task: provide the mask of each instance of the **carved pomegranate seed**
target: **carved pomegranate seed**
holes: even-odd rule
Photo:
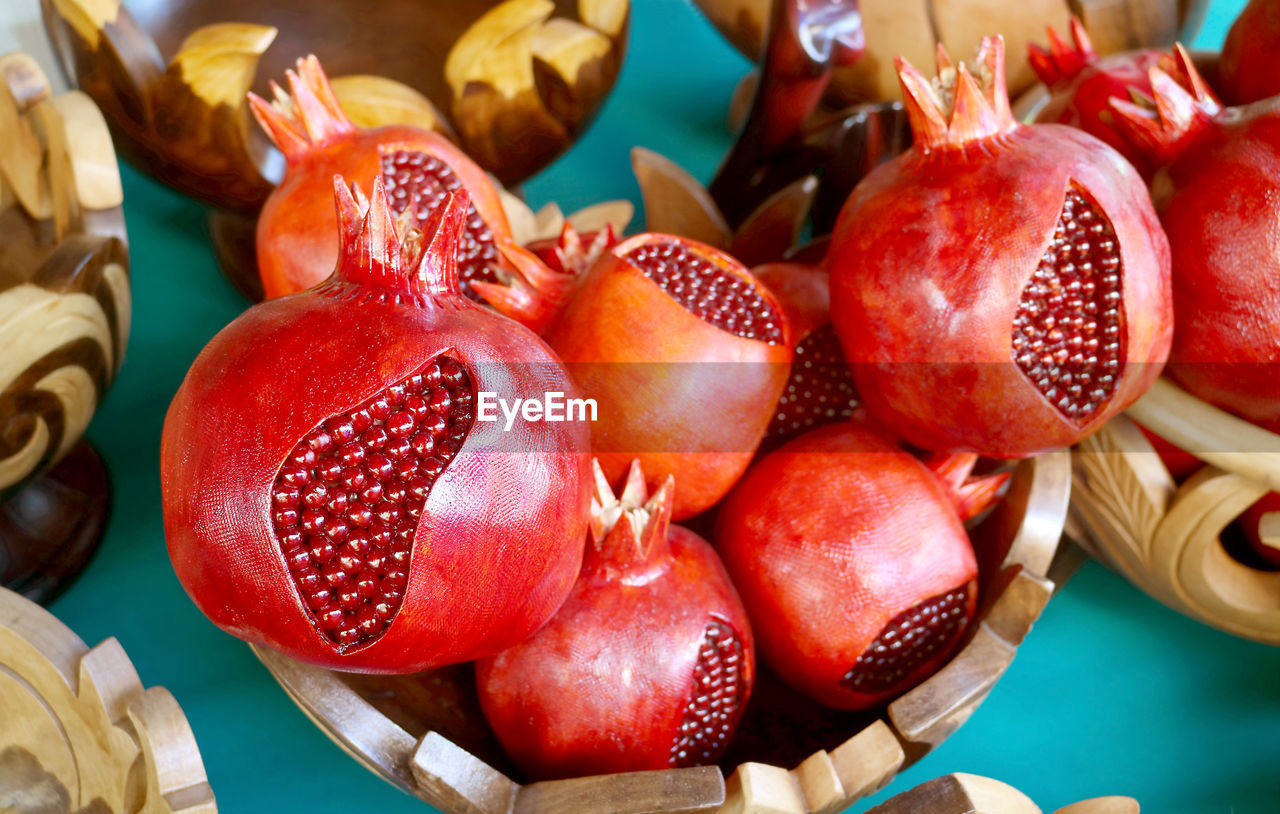
[[[585,422],[515,422],[511,428],[478,420],[478,393],[493,392],[503,399],[541,399],[552,390],[577,397],[564,367],[533,333],[460,296],[456,251],[470,211],[465,191],[451,192],[402,246],[380,178],[364,211],[341,183],[337,191],[342,251],[332,278],[303,293],[258,304],[223,329],[195,360],[167,415],[160,449],[166,536],[175,570],[191,597],[214,622],[235,635],[328,668],[404,674],[491,654],[522,640],[549,619],[566,597],[580,568],[590,495]]]
[[[1121,281],[1124,273],[1116,235],[1105,215],[1077,189],[1069,189],[1049,247],[1023,291],[1014,321],[1013,353],[1019,367],[1051,404],[1072,421],[1085,422],[1104,406],[1114,392],[1125,356]]]
[[[841,679],[841,683],[854,692],[871,694],[891,691],[902,684],[916,669],[940,653],[949,651],[966,625],[973,602],[971,586],[967,586],[932,597],[904,611],[890,621],[852,667]]]
[[[724,752],[744,710],[754,682],[754,644],[744,609],[716,554],[704,539],[670,521],[674,483],[671,478],[650,498],[640,465],[634,464],[619,495],[615,496],[598,464],[590,537],[581,575],[568,600],[545,627],[517,646],[476,664],[477,689],[484,714],[509,755],[534,777],[545,778],[713,764]]]
[[[284,178],[265,204],[257,224],[257,259],[265,293],[270,298],[300,291],[325,280],[332,271],[339,251],[338,225],[329,204],[333,176],[338,173],[364,186],[381,177],[395,217],[409,210],[410,222],[420,230],[431,212],[442,204],[448,193],[464,189],[471,195],[464,228],[457,252],[462,293],[473,299],[479,299],[471,287],[472,280],[495,281],[494,265],[506,267],[497,245],[511,239],[510,229],[496,188],[482,169],[442,135],[411,126],[393,125],[370,129],[359,128],[344,114],[316,57],[298,60],[297,70],[288,72],[289,96],[272,84],[279,102],[275,104],[249,93],[250,107],[259,124],[287,159]]]
[[[1021,125],[1011,115],[1004,79],[1003,39],[985,38],[972,71],[939,49],[939,78],[931,82],[902,60],[897,64],[915,142],[909,151],[876,168],[852,193],[839,216],[829,255],[833,321],[867,410],[911,445],[933,451],[969,451],[995,457],[1022,457],[1080,441],[1143,394],[1163,369],[1172,335],[1168,245],[1140,175],[1109,146],[1080,130],[1053,124]]]
[[[815,430],[791,441],[756,462],[719,507],[715,536],[717,549],[747,609],[763,661],[787,683],[829,707],[860,709],[878,705],[910,689],[944,664],[953,654],[976,608],[976,559],[949,493],[920,461],[854,421]]]
[[[273,525],[292,576],[319,629],[341,649],[363,644],[384,632],[403,602],[416,529],[432,486],[460,450],[474,419],[474,393],[467,370],[454,359],[442,356],[363,403],[318,425],[287,457],[272,489]]]
[[[622,256],[687,310],[717,328],[747,339],[758,339],[769,344],[778,344],[783,341],[782,323],[776,304],[769,301],[751,281],[729,273],[719,265],[693,251],[681,241],[670,239],[634,246]]]

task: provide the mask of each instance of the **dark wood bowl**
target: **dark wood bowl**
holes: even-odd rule
[[[11,585],[35,599],[46,600],[85,563],[98,535],[107,507],[105,473],[91,450],[76,445],[118,370],[129,332],[131,300],[121,184],[107,126],[93,102],[79,90],[53,97],[46,77],[31,57],[17,52],[0,59],[0,276],[0,584]]]
[[[612,87],[621,65],[628,30],[629,0],[378,0],[327,0],[322,12],[288,0],[144,0],[123,8],[118,0],[42,0],[47,32],[70,80],[90,95],[102,109],[124,156],[166,183],[220,209],[251,214],[259,208],[278,176],[280,160],[249,120],[243,98],[250,88],[267,94],[269,79],[280,79],[298,58],[314,52],[337,81],[339,95],[359,124],[402,122],[433,125],[454,137],[471,156],[506,184],[516,183],[540,169],[569,147],[587,125]]]
[[[469,663],[410,676],[382,677],[345,674],[309,666],[260,647],[253,650],[290,696],[326,734],[369,769],[448,814],[600,814],[716,811],[738,814],[812,814],[838,811],[882,786],[958,728],[991,691],[1051,596],[1055,584],[1049,577],[1066,515],[1071,482],[1068,453],[1054,452],[1019,463],[1003,501],[971,533],[980,562],[979,615],[959,653],[935,675],[877,712],[847,713],[823,708],[793,692],[763,670],[732,748],[720,766],[596,776],[528,783],[507,760],[480,712]]]
[[[1044,44],[1046,25],[1065,33],[1071,13],[1081,17],[1099,54],[1144,47],[1165,47],[1198,24],[1208,5],[1208,0],[1028,0],[996,4],[966,0],[859,0],[866,36],[866,52],[857,64],[836,70],[830,93],[839,104],[901,99],[893,60],[901,53],[921,70],[933,65],[936,45],[940,40],[957,60],[970,57],[982,36],[1000,33],[1006,38],[1008,84],[1011,95],[1017,96],[1036,82],[1026,57],[1029,43]],[[694,0],[719,31],[752,60],[758,57],[772,0]]]

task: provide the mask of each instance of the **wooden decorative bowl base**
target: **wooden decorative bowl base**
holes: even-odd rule
[[[21,594],[32,601],[45,605],[67,588],[86,565],[100,542],[108,512],[109,500],[109,480],[101,460],[89,444],[81,440],[55,467],[17,490],[0,497],[0,585]]]
[[[86,563],[100,533],[108,502],[106,473],[96,455],[79,440],[119,369],[129,331],[131,303],[120,177],[110,137],[102,115],[87,96],[77,91],[54,97],[47,79],[31,56],[18,53],[0,56],[0,585],[13,587],[33,599],[47,602]]]
[[[1280,437],[1206,404],[1162,377],[1142,399],[1074,450],[1070,533],[1083,547],[1155,598],[1174,609],[1229,633],[1280,646],[1280,570],[1264,568],[1236,554],[1228,539],[1232,522],[1267,492],[1280,491]],[[1179,486],[1134,421],[1203,461],[1206,465]]]
[[[260,647],[253,650],[295,702],[338,744],[373,772],[449,814],[619,814],[623,812],[723,812],[727,814],[812,814],[837,811],[881,787],[957,729],[992,690],[1055,588],[1049,576],[1067,512],[1070,482],[1069,453],[1057,451],[1018,464],[1004,500],[971,532],[981,573],[979,615],[959,653],[942,670],[877,713],[846,713],[823,708],[797,695],[763,670],[734,743],[722,765],[527,783],[506,758],[479,711],[470,664],[408,676],[380,677],[344,674],[309,666]]]
[[[870,810],[867,814],[1043,814],[1042,810],[1026,795],[1011,786],[990,778],[967,774],[957,773],[934,779],[896,796]],[[1057,810],[1054,814],[1139,814],[1140,809],[1137,801],[1132,798],[1119,796],[1108,796],[1081,801]]]

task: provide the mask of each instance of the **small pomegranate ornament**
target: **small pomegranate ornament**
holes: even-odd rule
[[[591,536],[580,577],[567,601],[545,628],[517,646],[477,663],[477,687],[483,712],[509,755],[534,777],[548,778],[713,764],[725,750],[753,687],[755,651],[745,611],[714,551],[700,536],[670,522],[674,482],[671,477],[649,498],[638,461],[632,465],[621,493],[616,498],[599,464],[595,467],[596,496],[592,504]]]
[[[1128,99],[1130,89],[1149,94],[1148,69],[1159,62],[1163,52],[1151,49],[1136,50],[1098,57],[1083,25],[1074,15],[1069,25],[1073,44],[1067,44],[1053,27],[1047,29],[1049,44],[1048,50],[1036,44],[1029,45],[1029,63],[1050,92],[1050,99],[1034,118],[1037,123],[1058,123],[1078,128],[1100,139],[1118,151],[1146,176],[1153,170],[1144,154],[1136,150],[1114,131],[1108,104],[1111,98]]]
[[[1230,28],[1224,42],[1218,66],[1218,85],[1227,99],[1235,105],[1247,104],[1280,94],[1280,61],[1276,57],[1280,44],[1280,0],[1251,0]]]
[[[771,451],[797,435],[817,427],[848,420],[854,416],[859,404],[852,373],[845,359],[830,316],[829,275],[824,267],[779,261],[755,267],[751,272],[777,296],[791,325],[795,346],[790,375],[760,448],[762,452]]]
[[[1082,131],[1057,125],[1021,125],[1011,116],[1005,84],[1002,38],[984,38],[976,62],[976,76],[939,50],[939,78],[931,83],[902,59],[897,66],[916,143],[907,152],[876,168],[853,192],[839,216],[829,257],[834,324],[867,409],[910,444],[934,451],[970,451],[995,457],[1020,457],[1075,443],[1134,401],[1159,376],[1171,338],[1168,246],[1139,174],[1110,147]]]
[[[1222,108],[1180,44],[1164,69],[1151,69],[1153,96],[1150,104],[1112,100],[1117,129],[1161,167],[1152,180],[1152,197],[1169,238],[1172,254],[1174,333],[1168,371],[1189,393],[1273,431],[1280,431],[1280,240],[1276,240],[1280,209],[1280,101],[1276,97],[1243,107]]]
[[[272,85],[277,101],[274,105],[250,92],[249,101],[253,115],[287,160],[284,178],[265,203],[257,223],[257,262],[267,299],[303,290],[325,280],[332,272],[339,250],[338,226],[329,202],[332,179],[336,173],[364,186],[381,177],[396,215],[409,211],[414,226],[420,230],[430,214],[451,191],[466,189],[470,195],[465,226],[458,248],[458,263],[462,293],[478,300],[471,288],[472,280],[497,280],[494,267],[505,265],[499,246],[512,238],[497,190],[483,170],[441,134],[401,124],[362,130],[345,116],[317,59],[312,55],[297,62],[297,72],[288,71],[289,95]]]
[[[425,239],[400,242],[380,178],[365,212],[336,178],[342,248],[333,277],[313,290],[255,305],[217,334],[197,357],[169,407],[160,444],[165,534],[175,571],[193,600],[217,625],[236,635],[320,666],[353,671],[406,673],[495,653],[525,638],[551,617],[571,588],[580,566],[590,498],[588,431],[583,423],[516,422],[511,429],[477,420],[478,395],[489,391],[504,399],[542,399],[547,392],[574,393],[565,369],[536,335],[458,294],[457,249],[470,211],[466,192],[451,193],[426,222]]]
[[[592,449],[611,483],[621,483],[632,460],[638,458],[653,490],[672,474],[681,485],[673,506],[673,518],[682,521],[716,504],[745,470],[766,431],[789,374],[792,351],[791,330],[785,312],[772,293],[735,259],[710,245],[671,235],[645,232],[602,250],[585,274],[565,273],[550,269],[527,249],[508,254],[518,271],[508,285],[476,287],[497,310],[543,332],[544,338],[570,369],[584,394],[598,402],[598,419],[592,426]]]
[[[761,657],[784,681],[827,706],[848,709],[869,708],[901,694],[938,669],[952,654],[975,611],[977,566],[974,553],[948,493],[921,462],[853,421],[805,433],[756,463],[728,496],[718,512],[716,546],[751,618]]]

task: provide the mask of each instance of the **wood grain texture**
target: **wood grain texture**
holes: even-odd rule
[[[176,701],[164,688],[144,689],[130,661],[114,637],[90,649],[47,611],[0,587],[0,776],[3,795],[18,812],[33,810],[39,800],[65,811],[88,811],[127,814],[216,814],[216,806],[191,729]]]
[[[468,153],[507,184],[523,180],[567,149],[590,121],[617,79],[625,46],[630,0],[598,0],[581,4],[568,0],[384,0],[374,15],[361,0],[332,0],[321,14],[299,15],[292,3],[251,0],[180,0],[123,7],[120,0],[41,0],[50,39],[72,78],[104,111],[125,156],[166,183],[222,210],[254,214],[270,191],[280,167],[278,157],[248,118],[244,94],[251,88],[268,95],[268,80],[280,80],[297,59],[313,52],[322,59],[352,117],[363,126],[400,122],[433,128],[458,139]]]
[[[952,732],[989,693],[1052,594],[1052,584],[1037,569],[1048,567],[1065,521],[1070,483],[1070,456],[1057,451],[1018,463],[1006,497],[971,534],[988,563],[980,587],[980,608],[973,634],[948,666],[890,706],[882,717],[839,715],[807,704],[774,680],[768,693],[756,686],[766,714],[745,717],[738,738],[752,752],[726,766],[608,775],[529,783],[504,760],[476,705],[468,665],[397,677],[345,676],[295,662],[258,647],[254,651],[298,705],[334,740],[372,770],[449,814],[637,814],[704,811],[725,814],[833,814],[883,787],[902,769]],[[821,747],[792,760],[776,757],[796,750],[779,739],[810,742],[817,731]]]
[[[1255,567],[1233,555],[1223,541],[1235,519],[1266,493],[1280,488],[1280,437],[1203,403],[1163,378],[1124,415],[1113,420],[1075,449],[1072,513],[1082,546],[1162,603],[1232,634],[1280,645],[1280,572]],[[1192,452],[1208,465],[1178,486],[1136,425],[1135,420],[1181,448]]]

